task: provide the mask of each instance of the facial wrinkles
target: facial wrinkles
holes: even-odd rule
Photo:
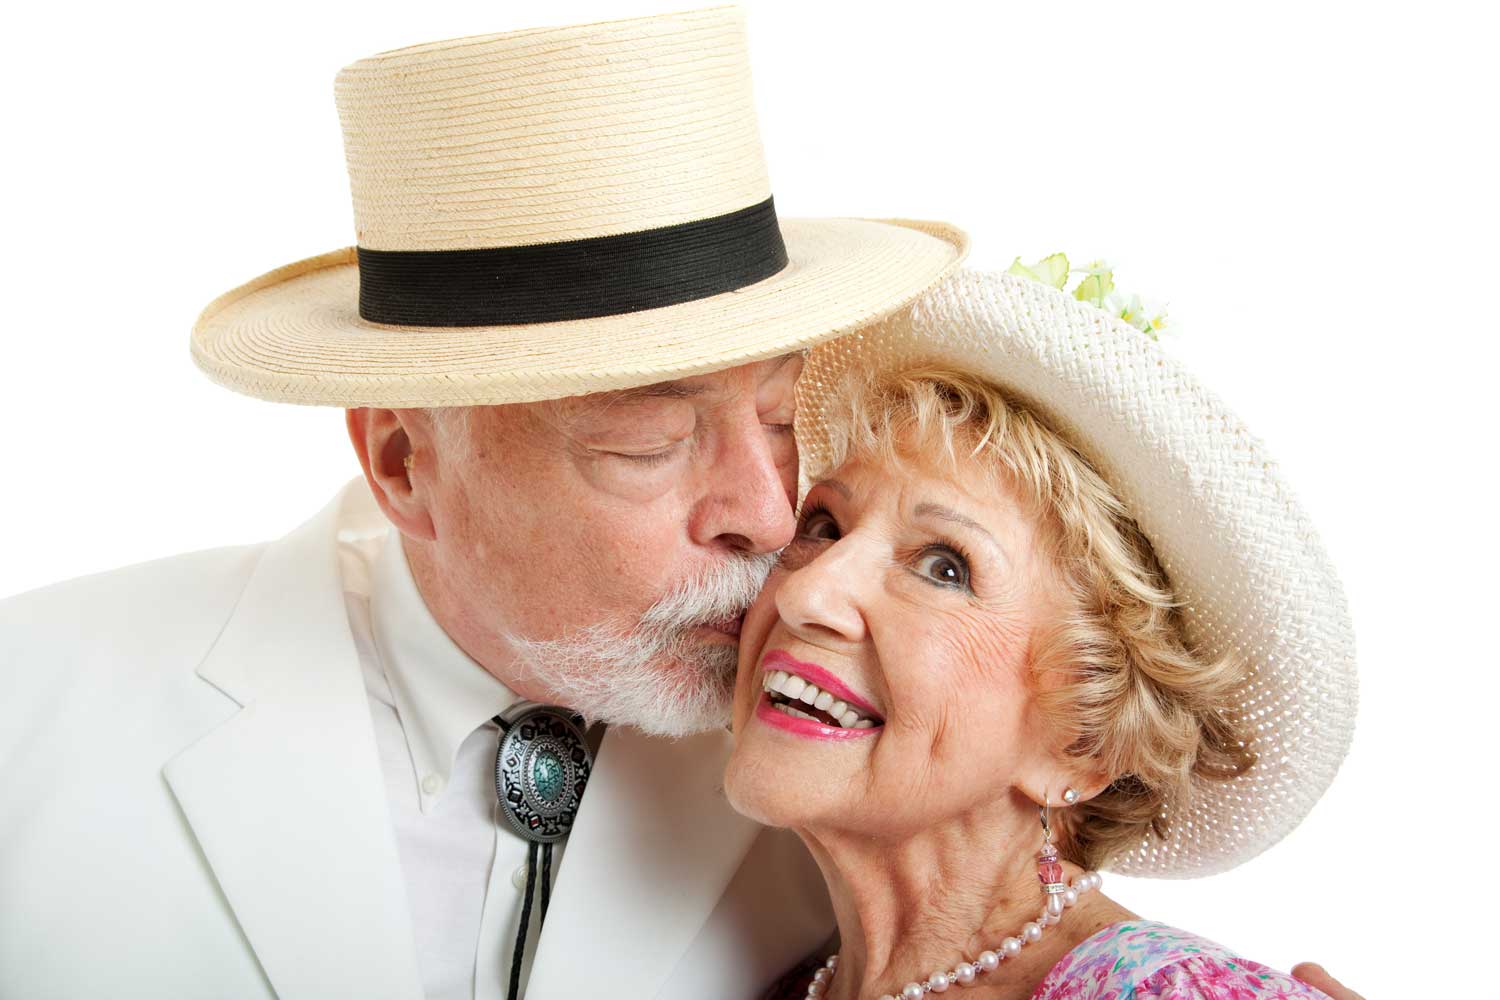
[[[1025,632],[1014,613],[1001,616],[991,611],[980,611],[942,624],[929,637],[932,660],[943,683],[928,684],[924,702],[930,706],[924,734],[929,742],[927,757],[931,769],[950,775],[965,772],[978,778],[979,765],[996,762],[975,754],[982,754],[989,744],[977,738],[976,732],[1007,724],[1005,720],[1022,714],[1016,702],[1030,699],[1024,678],[1026,645]]]
[[[997,730],[1014,730],[1025,709],[1016,700],[1026,697],[1024,685],[1005,676],[1016,668],[1025,648],[1013,645],[1010,629],[969,625],[972,615],[945,616],[930,632],[913,628],[909,616],[888,622],[890,632],[906,628],[900,651],[881,657],[888,697],[886,733],[875,747],[871,766],[865,769],[865,799],[924,827],[941,815],[958,816],[991,803],[1003,789],[1003,775],[1011,762],[1002,752],[1015,741]],[[976,639],[974,630],[988,633]]]
[[[682,462],[692,460],[693,436],[656,434],[648,441],[638,433],[634,437],[602,435],[573,436],[566,439],[565,451],[583,483],[600,503],[627,511],[668,498],[680,486]],[[651,457],[632,457],[646,452],[661,453]]]
[[[637,396],[614,394],[598,400],[577,400],[549,411],[552,430],[560,435],[582,476],[607,501],[613,497],[631,503],[649,502],[691,485],[703,473],[714,473],[707,456],[717,447],[719,434],[741,434],[748,425],[758,434],[772,436],[770,453],[785,479],[787,466],[795,476],[795,447],[789,431],[770,430],[766,424],[791,425],[791,390],[793,366],[762,363],[750,371],[735,370],[717,375],[662,385],[661,395]],[[786,444],[774,439],[784,435]]]

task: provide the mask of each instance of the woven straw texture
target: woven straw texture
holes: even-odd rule
[[[335,87],[350,179],[358,246],[375,251],[444,251],[529,246],[632,233],[723,216],[762,203],[771,195],[752,98],[743,11],[735,6],[433,42],[362,59],[339,72]],[[264,399],[317,405],[411,407],[522,402],[630,387],[760,360],[841,334],[899,307],[957,267],[968,251],[967,235],[944,223],[893,219],[781,219],[789,263],[781,272],[741,288],[681,304],[587,319],[480,327],[398,326],[361,320],[354,248],[338,250],[276,269],[222,295],[202,311],[190,343],[197,365],[221,385]]]
[[[822,474],[828,461],[826,416],[842,405],[832,392],[846,368],[879,369],[921,361],[946,362],[1006,387],[1042,412],[1097,466],[1136,516],[1184,605],[1188,639],[1213,655],[1234,651],[1253,668],[1237,709],[1253,725],[1258,762],[1242,776],[1228,781],[1197,781],[1189,807],[1175,817],[1167,840],[1148,839],[1109,867],[1125,875],[1192,878],[1228,869],[1269,848],[1299,823],[1331,782],[1351,743],[1357,700],[1353,632],[1340,583],[1309,523],[1262,445],[1227,408],[1148,338],[1129,325],[1038,281],[962,268],[915,302],[867,329],[815,348],[799,384],[798,437],[806,476]]]
[[[734,6],[592,24],[529,30],[411,46],[355,62],[336,75],[335,95],[341,121],[359,246],[383,250],[464,249],[544,243],[638,231],[726,214],[772,196],[752,96],[744,13]]]

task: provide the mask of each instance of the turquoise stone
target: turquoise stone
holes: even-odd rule
[[[533,783],[539,795],[549,801],[557,800],[563,789],[564,770],[561,762],[557,756],[548,750],[541,750],[534,759],[532,766]]]

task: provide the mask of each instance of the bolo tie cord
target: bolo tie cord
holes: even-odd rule
[[[551,842],[541,845],[534,841],[528,843],[526,888],[511,965],[507,1000],[518,1000],[519,996],[521,975],[538,872],[538,854],[540,853],[542,866],[540,915],[538,924],[539,932],[545,921],[550,900],[553,847]],[[502,737],[509,727],[508,723],[498,716],[493,720],[499,725]]]

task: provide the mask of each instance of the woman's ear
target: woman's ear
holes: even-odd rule
[[[1049,803],[1056,808],[1064,808],[1084,802],[1098,795],[1108,787],[1112,780],[1102,769],[1090,769],[1084,766],[1088,761],[1079,760],[1071,762],[1071,766],[1055,765],[1021,782],[1019,786],[1023,794],[1038,806]]]
[[[350,438],[373,496],[386,518],[403,534],[425,541],[435,540],[436,532],[428,504],[429,494],[421,485],[422,468],[431,458],[432,427],[422,411],[409,409],[357,408],[346,410],[346,422]]]

